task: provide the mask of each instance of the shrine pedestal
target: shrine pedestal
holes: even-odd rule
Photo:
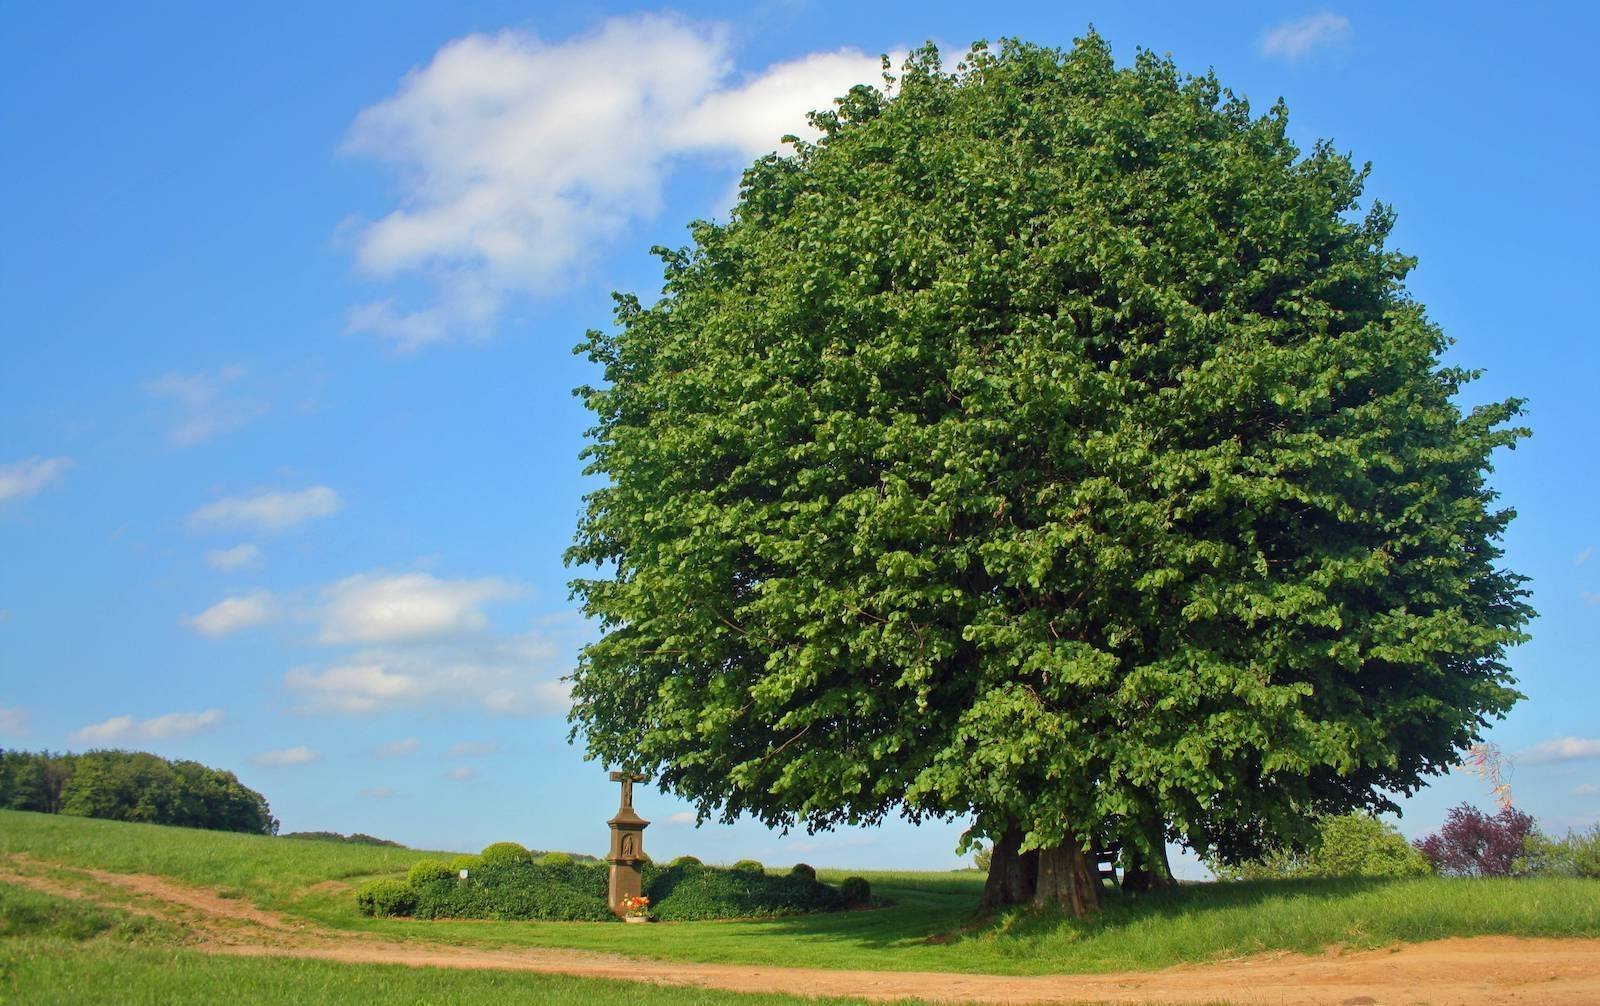
[[[642,866],[645,861],[642,839],[642,832],[650,822],[638,816],[631,806],[631,784],[635,777],[619,778],[623,773],[612,773],[613,781],[624,782],[623,804],[608,824],[610,828],[610,847],[606,859],[610,863],[608,897],[608,904],[612,912],[620,917],[627,917],[621,902],[626,898],[642,895]]]

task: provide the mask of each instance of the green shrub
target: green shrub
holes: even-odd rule
[[[750,859],[745,859],[734,863],[731,869],[735,871],[758,873],[764,873],[765,869],[764,865],[758,861]]]
[[[798,863],[790,871],[790,876],[800,877],[812,881],[816,881],[816,872],[814,868],[804,863]]]
[[[574,858],[568,853],[555,851],[546,853],[537,860],[537,863],[541,865],[570,865],[575,862]]]
[[[434,859],[424,859],[416,862],[410,868],[407,875],[407,882],[414,889],[419,888],[429,881],[440,879],[454,880],[458,875],[458,871],[452,870],[449,864],[443,861]]]
[[[1600,824],[1596,824],[1587,832],[1570,831],[1563,839],[1552,839],[1536,829],[1526,837],[1523,855],[1514,863],[1514,873],[1521,875],[1581,877],[1595,879],[1600,878]]]
[[[644,893],[651,898],[651,915],[662,921],[678,921],[770,917],[843,909],[844,900],[835,888],[795,874],[776,876],[747,869],[723,869],[694,864],[684,864],[666,868],[649,867],[644,872]]]
[[[1321,818],[1316,839],[1305,850],[1281,849],[1257,860],[1235,865],[1208,864],[1220,880],[1251,880],[1326,877],[1356,877],[1397,878],[1429,875],[1432,871],[1426,859],[1390,825],[1368,814],[1358,812]]]
[[[379,917],[411,915],[417,906],[416,892],[405,882],[389,878],[382,878],[366,882],[356,891],[356,900],[359,909],[363,915]]]
[[[615,919],[607,905],[607,868],[601,863],[550,864],[486,857],[464,883],[451,879],[434,880],[417,888],[415,915],[420,918],[449,918],[506,920],[611,921]]]
[[[482,865],[482,858],[474,854],[464,854],[453,857],[449,864],[452,872],[458,876],[462,869],[468,870],[469,874],[474,872]]]
[[[515,842],[499,842],[487,846],[481,853],[482,865],[510,863],[532,863],[532,855],[526,848]]]
[[[846,907],[862,907],[871,903],[871,891],[869,882],[864,878],[857,876],[852,876],[845,879],[839,886],[839,892]]]
[[[691,855],[685,855],[677,857],[669,862],[668,867],[673,868],[687,866],[703,866],[702,861],[696,857]]]

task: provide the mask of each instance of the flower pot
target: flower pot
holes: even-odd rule
[[[624,921],[629,924],[648,923],[650,919],[644,916],[624,916]]]

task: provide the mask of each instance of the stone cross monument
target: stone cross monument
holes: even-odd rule
[[[620,903],[626,897],[636,897],[642,893],[642,866],[644,859],[642,832],[649,822],[638,816],[632,805],[633,782],[645,780],[646,776],[614,771],[610,773],[610,780],[621,784],[621,804],[617,813],[609,822],[611,838],[607,859],[610,864],[608,904],[614,913],[620,916],[626,914]]]

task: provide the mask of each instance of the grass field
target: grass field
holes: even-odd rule
[[[884,909],[773,920],[666,924],[627,927],[608,923],[436,922],[363,918],[356,913],[351,890],[362,877],[400,874],[422,851],[235,835],[0,811],[0,855],[26,856],[35,869],[48,864],[160,875],[210,888],[337,929],[368,932],[392,938],[497,947],[540,946],[617,952],[674,960],[762,964],[784,961],[831,968],[1036,974],[1146,969],[1276,950],[1315,952],[1331,944],[1358,947],[1471,935],[1600,936],[1600,882],[1564,879],[1496,880],[1301,881],[1189,885],[1159,896],[1107,896],[1102,919],[1089,925],[1058,916],[1019,912],[975,923],[971,916],[983,878],[975,873],[863,873],[895,904]],[[196,961],[184,966],[196,972],[243,963]],[[140,944],[134,958],[135,962],[159,960],[157,949]],[[290,964],[309,982],[321,981],[316,967]],[[42,960],[24,966],[41,975],[55,964]],[[98,948],[84,958],[86,967],[96,967]],[[837,881],[843,874],[823,872],[823,879]]]

